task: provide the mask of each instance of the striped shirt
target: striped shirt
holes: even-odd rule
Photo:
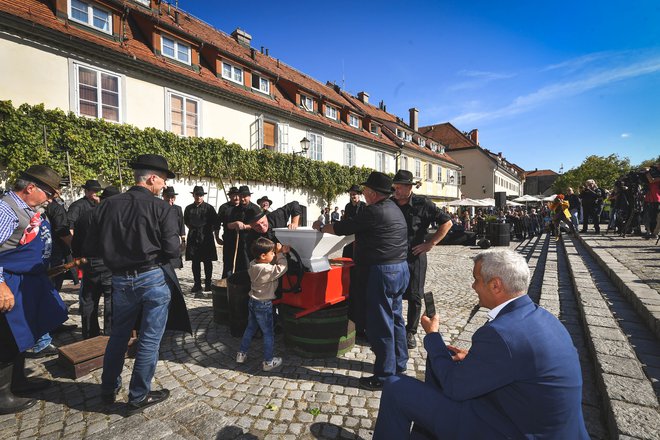
[[[9,239],[19,224],[19,220],[13,209],[4,201],[0,200],[0,245],[4,244],[7,239]],[[7,194],[14,199],[18,207],[25,209],[26,208],[32,212],[33,211],[15,192],[11,191]],[[0,283],[4,282],[3,269],[4,268],[0,267]]]

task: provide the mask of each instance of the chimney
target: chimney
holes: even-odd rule
[[[368,104],[369,102],[369,95],[367,92],[361,91],[362,92],[358,92],[357,96],[359,100],[365,104]]]
[[[471,140],[477,145],[479,145],[478,134],[478,129],[474,129],[470,131],[468,135]]]
[[[418,131],[418,115],[419,111],[415,108],[410,108],[412,109],[409,109],[410,118],[410,122],[409,124],[411,128],[415,131]]]
[[[251,39],[252,39],[251,35],[244,31],[239,28],[236,28],[231,34],[232,37],[241,45],[245,47],[249,48],[251,44]]]
[[[269,56],[269,50],[267,47],[265,50],[265,55],[268,56]]]

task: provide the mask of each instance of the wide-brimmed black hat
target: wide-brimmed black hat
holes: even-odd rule
[[[259,205],[262,203],[260,202],[267,201],[272,207],[273,202],[267,196],[263,196],[257,200],[257,204]]]
[[[241,195],[249,195],[253,194],[250,192],[249,186],[245,185],[239,187],[238,192]]]
[[[20,178],[47,186],[55,191],[59,191],[61,180],[61,176],[56,171],[49,167],[44,165],[32,165],[27,170],[20,172]]]
[[[100,196],[100,199],[105,199],[121,193],[120,189],[115,186],[110,185],[112,186],[108,186],[105,188]]]
[[[385,174],[381,172],[373,171],[369,176],[366,182],[360,184],[369,188],[375,191],[385,194],[392,194],[392,178]]]
[[[227,193],[227,195],[229,195],[238,194],[239,192],[238,188],[234,186],[233,186],[231,187],[230,187]]]
[[[413,185],[413,175],[411,171],[400,169],[402,170],[398,170],[393,179],[393,184],[404,184]]]
[[[172,197],[178,195],[178,193],[176,193],[174,188],[172,187],[168,187],[163,190],[162,195],[165,196]]]
[[[349,192],[355,192],[359,194],[362,194],[362,191],[358,184],[354,184],[346,191]]]
[[[97,180],[90,179],[86,181],[84,185],[81,185],[81,188],[88,190],[95,191],[97,192],[102,190],[103,189],[98,180]]]
[[[170,170],[167,161],[163,156],[155,154],[144,154],[138,156],[136,160],[130,165],[132,169],[140,169],[162,171],[166,173],[168,178],[174,178],[175,174]]]
[[[191,194],[196,195],[203,195],[207,194],[202,186],[194,186],[193,190],[191,193]]]
[[[263,210],[259,207],[249,206],[245,211],[245,215],[243,223],[250,224],[260,219],[265,216],[269,212]]]

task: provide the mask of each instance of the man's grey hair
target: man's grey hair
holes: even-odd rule
[[[134,169],[133,172],[135,180],[135,183],[139,183],[144,182],[148,179],[148,177],[154,174],[159,175],[161,175],[165,173],[161,171],[160,171],[145,169]]]
[[[504,250],[491,250],[480,253],[473,258],[475,264],[481,261],[481,275],[485,283],[496,277],[501,279],[505,292],[511,295],[525,293],[529,285],[530,273],[528,265],[523,256],[511,250],[508,249]]]
[[[24,189],[29,185],[33,183],[32,181],[21,178],[18,178],[15,182],[13,186],[13,190],[16,191],[20,191]]]

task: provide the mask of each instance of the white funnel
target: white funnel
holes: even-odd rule
[[[344,236],[339,236],[331,234],[325,234],[311,228],[300,228],[293,230],[286,228],[275,228],[273,230],[277,238],[283,245],[287,245],[294,249],[300,256],[301,262],[305,268],[312,272],[320,272],[330,270],[330,265],[328,259],[328,255],[339,250],[348,244],[354,241],[354,235]]]

